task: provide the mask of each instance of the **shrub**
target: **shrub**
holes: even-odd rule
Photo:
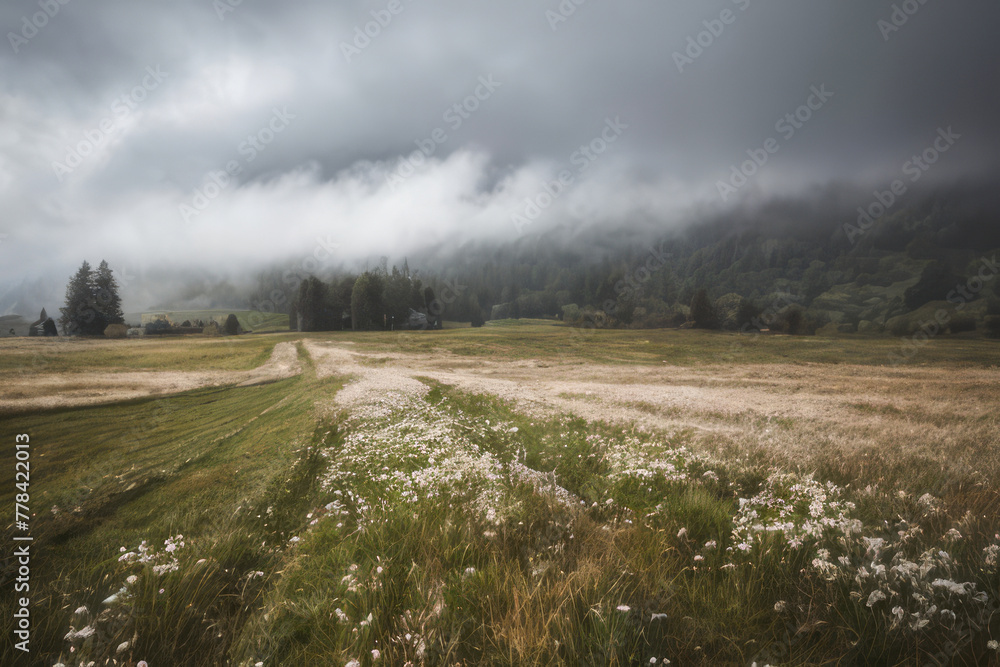
[[[111,339],[123,339],[127,337],[128,327],[124,324],[109,324],[104,331],[104,336]]]
[[[238,320],[234,314],[229,314],[224,325],[224,333],[227,335],[238,335],[240,332],[240,326]]]
[[[562,307],[563,317],[564,322],[575,322],[579,320],[581,315],[581,310],[577,304],[567,304]]]

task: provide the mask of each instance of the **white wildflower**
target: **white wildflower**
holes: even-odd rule
[[[886,595],[882,590],[876,589],[869,596],[867,601],[866,606],[870,608],[879,602],[886,600]]]
[[[964,584],[955,582],[951,580],[938,578],[932,582],[932,586],[936,588],[942,588],[953,594],[960,595],[966,594],[966,589]]]

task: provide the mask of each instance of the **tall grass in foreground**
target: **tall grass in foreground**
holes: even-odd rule
[[[462,395],[438,384],[422,402],[395,395],[345,423],[346,440],[327,452],[330,462],[315,523],[285,555],[282,575],[233,648],[241,664],[597,664],[986,664],[997,661],[997,517],[952,516],[945,498],[840,486],[749,462],[735,464],[707,459],[656,435],[576,420],[533,421],[486,397]]]
[[[79,606],[73,613],[70,627],[65,639],[69,646],[58,659],[62,665],[132,664],[141,659],[151,664],[188,665],[226,665],[233,637],[237,636],[249,615],[257,609],[274,572],[281,561],[282,549],[291,533],[301,530],[323,461],[319,451],[333,432],[317,433],[312,445],[301,448],[287,475],[275,480],[258,500],[208,531],[204,539],[192,539],[179,535],[168,537],[161,546],[143,541],[132,548],[123,546],[114,561],[104,566],[112,571],[104,587],[120,587],[98,604]]]
[[[65,665],[107,664],[264,665],[658,665],[840,664],[861,665],[998,664],[1000,522],[993,511],[997,488],[983,482],[949,481],[937,495],[881,485],[831,461],[818,475],[777,467],[765,459],[721,460],[691,451],[684,436],[572,419],[531,418],[490,397],[463,394],[433,382],[425,397],[393,392],[318,429],[309,445],[298,448],[295,461],[257,497],[197,536],[173,535],[164,541],[128,544],[105,565],[89,599],[71,617],[60,661]],[[899,463],[915,475],[931,475],[918,460]]]

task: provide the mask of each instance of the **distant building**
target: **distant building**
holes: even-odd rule
[[[424,329],[428,327],[428,319],[426,314],[418,311],[411,308],[409,313],[408,326],[411,329]]]
[[[39,319],[30,325],[28,335],[32,337],[37,336],[57,336],[58,334],[54,320],[48,317],[45,308],[42,308]]]

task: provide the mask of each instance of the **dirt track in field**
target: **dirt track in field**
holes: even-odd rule
[[[9,377],[0,391],[0,413],[31,409],[43,409],[109,403],[145,397],[171,394],[210,386],[233,385],[246,386],[270,382],[299,374],[302,370],[295,345],[289,341],[276,344],[269,360],[258,368],[247,371],[128,371],[119,372],[43,373]]]

